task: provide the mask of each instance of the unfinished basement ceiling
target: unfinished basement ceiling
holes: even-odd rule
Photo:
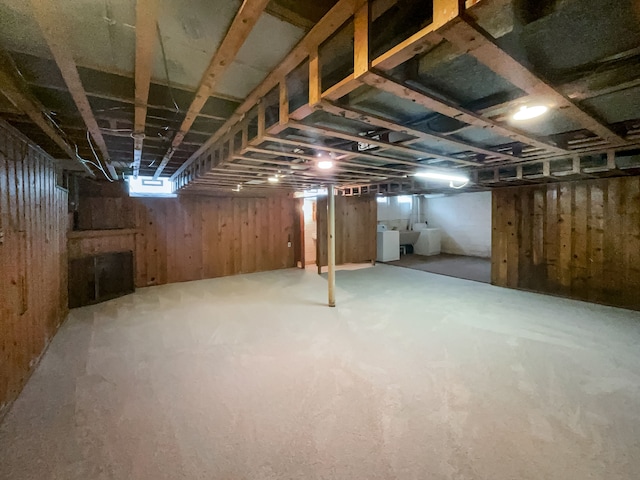
[[[558,1],[490,0],[468,1],[466,11],[456,12],[458,1],[372,0],[364,17],[359,12],[364,0],[329,0],[320,2],[215,0],[194,2],[158,0],[157,21],[148,26],[149,89],[143,126],[139,174],[171,177],[180,188],[194,191],[229,190],[245,183],[273,189],[263,178],[281,174],[280,188],[314,188],[331,182],[355,192],[433,191],[435,186],[416,183],[411,174],[425,167],[464,171],[472,178],[471,188],[586,178],[595,174],[584,170],[582,163],[608,176],[640,173],[640,8],[635,1],[567,0]],[[153,4],[155,0],[65,0],[51,19],[41,15],[35,1],[0,0],[2,91],[0,115],[57,158],[68,158],[76,146],[82,159],[94,158],[87,136],[87,114],[77,107],[78,94],[68,88],[68,69],[61,68],[43,26],[56,19],[69,29],[63,49],[69,52],[106,148],[102,152],[92,130],[93,147],[121,173],[131,173],[137,143],[131,135],[142,125],[136,115],[136,72],[144,71],[142,61],[136,61],[136,44],[144,26],[137,27],[136,6]],[[30,101],[70,148],[65,151],[15,100],[15,90]],[[520,106],[543,102],[552,108],[542,120],[517,123],[510,118]],[[250,31],[233,37],[237,48],[227,49],[240,6],[254,5]],[[210,91],[203,75],[224,47],[231,52],[218,69]],[[338,165],[331,173],[317,171],[313,158],[330,155]],[[310,74],[315,49],[319,51],[319,78]],[[370,55],[364,69],[354,65],[366,50]],[[553,163],[568,161],[572,166],[569,172]],[[198,105],[200,94],[207,95],[203,106]]]

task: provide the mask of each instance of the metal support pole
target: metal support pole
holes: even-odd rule
[[[328,192],[328,242],[328,289],[329,307],[335,307],[335,194],[333,185],[329,185],[327,190]]]

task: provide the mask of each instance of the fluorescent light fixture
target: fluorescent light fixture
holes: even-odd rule
[[[523,106],[512,116],[513,120],[520,121],[529,120],[540,116],[545,114],[549,109],[547,106],[541,105],[536,105],[534,106]]]
[[[446,174],[435,172],[417,172],[414,176],[422,178],[426,178],[434,180],[446,181],[451,182],[462,182],[464,183],[469,182],[469,178],[461,175]]]
[[[279,178],[276,176],[271,176],[273,177],[268,177],[268,181],[271,183],[277,183],[279,182]]]
[[[129,189],[129,197],[175,197],[174,188],[174,183],[167,178],[152,179],[154,177],[139,176],[138,177],[130,176],[127,178]]]
[[[327,189],[325,188],[321,188],[319,189],[312,189],[304,191],[294,192],[294,198],[315,198],[319,196],[326,196],[327,194]]]
[[[329,160],[322,160],[317,162],[317,165],[319,169],[327,170],[332,168],[333,166],[333,162]]]

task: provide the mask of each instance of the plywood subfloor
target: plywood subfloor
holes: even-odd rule
[[[415,254],[410,254],[402,255],[398,261],[388,262],[391,265],[409,268],[437,274],[450,276],[458,278],[486,283],[491,283],[491,258],[486,258],[474,257],[441,253],[442,254],[431,256],[423,256]]]
[[[325,308],[326,282],[321,276],[302,270],[288,270],[148,288],[127,297],[73,311],[0,429],[0,478],[18,479],[366,479],[637,479],[640,463],[640,313],[522,292],[381,264],[373,268],[338,272],[338,308]]]

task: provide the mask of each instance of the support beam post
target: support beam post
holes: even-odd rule
[[[329,185],[327,189],[328,195],[328,213],[327,218],[328,230],[328,305],[331,307],[335,307],[336,302],[335,301],[335,194],[333,185]]]
[[[136,178],[139,173],[145,135],[145,128],[147,112],[147,106],[156,41],[156,26],[159,7],[159,0],[138,0],[136,4],[136,42],[135,65],[135,110],[133,140],[134,138],[134,150],[133,174]]]

